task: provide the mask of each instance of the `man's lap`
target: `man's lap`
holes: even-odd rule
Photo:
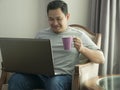
[[[59,90],[61,89],[58,89],[59,88],[63,88],[63,90],[70,90],[71,86],[71,83],[72,79],[71,75],[65,74],[67,75],[60,75],[50,76],[42,75],[38,75],[26,74],[16,73],[13,75],[12,76],[9,81],[9,82],[12,87],[11,83],[15,82],[14,83],[18,82],[16,83],[20,84],[24,84],[25,87],[25,85],[28,86],[30,88],[44,88],[46,90],[50,90],[51,87],[51,90],[55,90],[55,89],[52,89],[55,88]]]

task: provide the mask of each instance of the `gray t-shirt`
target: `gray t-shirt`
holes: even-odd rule
[[[62,39],[63,36],[72,36],[79,37],[82,41],[85,47],[87,47],[91,49],[95,49],[94,50],[98,49],[98,48],[90,38],[84,33],[79,30],[76,29],[71,27],[68,27],[66,31],[58,34],[54,33],[50,28],[44,29],[46,30],[41,30],[36,36],[36,38],[46,39],[50,39],[52,48],[52,52],[54,65],[55,74],[72,74],[74,69],[74,66],[79,63],[86,63],[88,60],[85,56],[78,52],[74,46],[72,42],[72,49],[70,51],[64,50]]]

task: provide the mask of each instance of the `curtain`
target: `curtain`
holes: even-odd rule
[[[89,24],[89,28],[95,32],[99,32],[102,33],[102,47],[101,47],[103,51],[105,58],[105,63],[102,65],[100,65],[99,74],[100,75],[120,74],[120,47],[119,49],[120,43],[120,39],[119,41],[120,35],[117,34],[120,34],[120,0],[91,0],[91,14],[90,19],[91,17]]]

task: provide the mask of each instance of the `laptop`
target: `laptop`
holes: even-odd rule
[[[0,38],[0,45],[2,60],[2,66],[4,71],[11,72],[18,72],[23,73],[36,74],[53,75],[54,75],[53,59],[52,57],[51,44],[49,39],[39,39],[23,38]]]

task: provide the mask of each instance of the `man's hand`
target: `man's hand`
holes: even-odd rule
[[[74,46],[80,53],[84,47],[82,43],[82,40],[80,38],[76,37],[73,38],[74,44]]]

